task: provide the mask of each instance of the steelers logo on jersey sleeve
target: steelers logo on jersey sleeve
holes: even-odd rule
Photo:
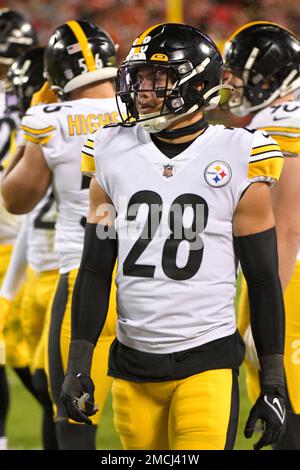
[[[230,166],[226,163],[222,161],[214,161],[208,165],[205,169],[204,173],[204,177],[207,183],[211,186],[216,188],[219,187],[223,187],[228,184],[231,178],[232,172]]]

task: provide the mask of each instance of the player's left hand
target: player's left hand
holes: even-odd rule
[[[94,385],[90,376],[79,373],[75,375],[71,373],[66,375],[62,388],[61,396],[68,418],[69,418],[75,421],[91,425],[92,421],[88,417],[93,415],[98,411],[98,407],[94,402]]]
[[[280,394],[262,393],[261,394],[252,408],[244,430],[244,434],[246,438],[250,438],[254,431],[257,420],[261,419],[263,423],[263,431],[262,435],[256,444],[254,444],[254,450],[258,450],[265,446],[273,444],[281,437],[285,430],[286,422],[286,410],[284,398]]]

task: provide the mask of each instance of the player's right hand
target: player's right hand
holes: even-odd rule
[[[32,95],[30,106],[34,106],[40,104],[48,104],[55,103],[58,101],[57,96],[54,91],[50,88],[48,82],[46,81],[40,90],[39,90]]]
[[[245,427],[244,434],[246,438],[250,438],[252,436],[257,420],[261,419],[263,423],[263,432],[260,438],[256,444],[254,444],[254,450],[260,450],[262,447],[270,445],[276,442],[284,433],[286,425],[286,412],[285,401],[283,397],[276,393],[264,393],[262,392],[250,412],[250,414]]]
[[[79,373],[77,375],[70,373],[66,375],[63,385],[62,384],[61,398],[67,414],[67,417],[75,421],[91,425],[92,421],[88,417],[93,415],[98,411],[98,407],[94,402],[94,390],[95,388],[92,380],[90,376]]]

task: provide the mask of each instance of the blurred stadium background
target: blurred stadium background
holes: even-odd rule
[[[71,19],[88,19],[101,26],[108,31],[119,46],[119,59],[125,55],[133,39],[151,25],[165,21],[183,21],[199,28],[210,35],[220,47],[236,28],[250,21],[259,20],[266,20],[276,22],[291,29],[297,33],[300,29],[300,2],[296,0],[161,0],[90,0],[86,2],[82,0],[18,0],[4,1],[0,0],[0,5],[19,11],[24,14],[37,29],[41,45],[45,44],[54,28]]]
[[[59,25],[71,19],[84,19],[89,20],[101,26],[109,32],[114,40],[119,46],[119,62],[125,56],[133,40],[139,34],[150,26],[164,21],[188,23],[197,27],[211,36],[221,50],[226,40],[237,28],[250,21],[263,20],[276,22],[291,29],[296,33],[300,32],[300,2],[295,0],[136,0],[90,0],[86,2],[82,0],[18,0],[0,1],[0,7],[6,7],[23,13],[37,29],[41,45],[46,44],[49,37],[54,29]],[[9,378],[11,386],[11,403],[8,427],[9,449],[36,449],[41,448],[40,430],[41,426],[41,414],[39,408],[27,391],[26,392],[13,372],[9,372]],[[110,400],[107,404],[98,434],[98,449],[121,449],[120,443],[113,426]],[[254,439],[247,440],[242,436],[250,405],[246,395],[243,370],[242,369],[240,382],[241,386],[241,408],[239,428],[235,449],[251,449]],[[224,116],[217,112],[211,118],[224,121]],[[233,124],[238,125],[247,123],[237,119]]]

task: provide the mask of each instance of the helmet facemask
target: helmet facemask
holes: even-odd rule
[[[159,132],[184,116],[192,113],[201,108],[211,109],[217,106],[220,98],[218,91],[222,88],[233,88],[227,85],[219,85],[214,87],[207,91],[205,85],[205,76],[201,77],[201,73],[209,63],[211,59],[207,58],[201,64],[196,67],[188,60],[174,63],[162,64],[153,63],[145,61],[127,61],[120,69],[118,73],[117,84],[117,99],[125,103],[127,110],[127,116],[124,122],[132,120],[140,123],[150,132]],[[153,112],[143,113],[139,104],[139,94],[152,92],[158,98],[162,99],[159,109]],[[139,70],[147,69],[151,70],[152,80],[152,86],[147,89],[139,87],[138,76]]]

